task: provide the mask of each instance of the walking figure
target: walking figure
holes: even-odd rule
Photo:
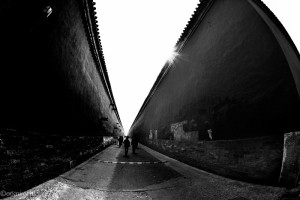
[[[129,156],[128,155],[128,151],[130,146],[130,142],[128,138],[128,136],[126,136],[126,139],[124,141],[125,153],[125,157]]]
[[[118,140],[119,142],[119,149],[122,145],[123,141],[123,136],[119,136]]]
[[[214,139],[211,137],[213,137],[212,133],[213,134],[210,123],[207,121],[205,121],[205,127],[208,135],[208,139],[210,140]]]
[[[131,144],[132,146],[132,153],[135,154],[135,150],[137,149],[138,141],[136,137],[134,136],[132,136]]]

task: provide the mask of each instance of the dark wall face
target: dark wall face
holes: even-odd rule
[[[286,59],[277,41],[266,24],[247,1],[237,1],[228,0],[224,1],[216,1],[212,6],[193,34],[174,61],[171,68],[160,84],[144,110],[132,126],[131,134],[143,134],[144,139],[148,138],[150,130],[157,131],[157,139],[168,139],[174,137],[174,128],[181,127],[181,133],[199,134],[198,140],[204,139],[207,129],[212,129],[214,139],[227,139],[257,137],[258,136],[282,134],[300,129],[300,118],[298,114],[300,110],[300,103],[294,80]]]
[[[0,122],[1,128],[12,128],[30,130],[51,133],[80,134],[108,134],[113,133],[114,125],[119,121],[112,109],[111,103],[99,72],[99,67],[96,63],[92,53],[93,50],[89,43],[82,11],[83,1],[67,0],[63,1],[54,1],[50,3],[46,1],[16,2],[3,3],[1,14],[1,21],[4,29],[0,32],[2,43],[1,48],[0,89],[1,93],[0,106]],[[52,14],[47,18],[43,10],[49,4],[53,10]],[[100,120],[106,117],[106,121]]]

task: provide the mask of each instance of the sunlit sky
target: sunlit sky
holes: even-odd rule
[[[165,62],[171,54],[174,46],[200,0],[95,0],[96,4],[101,40],[107,69],[116,103],[126,135],[144,101],[148,94]],[[300,0],[263,0],[264,3],[271,9],[287,30],[299,50],[300,47],[300,29],[299,25],[300,13]]]

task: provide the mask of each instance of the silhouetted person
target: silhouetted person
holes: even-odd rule
[[[210,140],[214,139],[212,137],[212,131],[210,123],[207,121],[205,123],[206,132],[207,130],[208,139]]]
[[[118,139],[119,143],[119,149],[122,145],[123,141],[123,137],[121,136],[120,135]]]
[[[207,131],[209,139],[212,140],[213,139],[212,136],[212,131],[213,130],[209,129]]]
[[[128,152],[130,146],[130,142],[128,138],[128,136],[126,136],[126,139],[124,141],[125,153],[125,157],[129,156],[128,155],[127,156]]]
[[[135,151],[137,147],[138,143],[138,141],[136,137],[134,136],[132,136],[131,144],[132,146],[132,153],[135,154]]]

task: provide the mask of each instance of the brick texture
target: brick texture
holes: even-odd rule
[[[0,190],[19,192],[26,190],[33,187],[66,171],[84,161],[110,144],[111,144],[112,140],[107,138],[103,141],[103,136],[72,136],[50,135],[44,135],[36,133],[5,131],[1,130],[0,135],[1,142],[0,147]]]
[[[224,176],[240,180],[263,184],[273,185],[277,185],[281,167],[283,148],[283,138],[279,136],[275,137],[265,137],[248,139],[209,141],[200,141],[197,143],[179,142],[171,140],[147,140],[146,145],[162,153],[181,161],[204,170]]]

